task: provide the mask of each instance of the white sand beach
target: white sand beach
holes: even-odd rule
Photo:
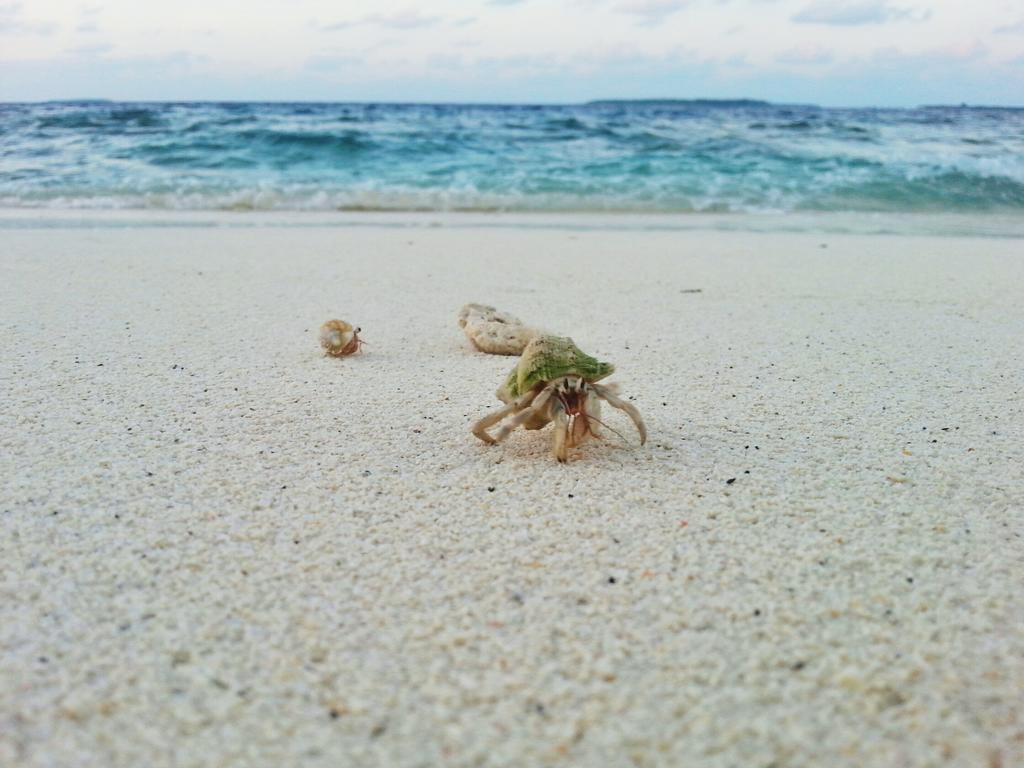
[[[694,218],[683,228],[630,217],[154,215],[21,212],[0,221],[0,764],[11,768],[180,766],[774,766],[1020,766],[1024,761],[1024,242],[1020,238],[757,231]],[[646,418],[651,439],[641,448],[627,418],[607,407],[606,420],[626,437],[588,443],[561,466],[550,457],[550,432],[515,432],[503,446],[487,447],[469,433],[471,422],[499,404],[493,392],[515,360],[473,351],[454,320],[469,300],[493,304],[543,328],[569,335],[586,351],[618,366],[614,377]],[[362,326],[366,348],[356,358],[328,359],[317,345],[317,326],[335,316]]]

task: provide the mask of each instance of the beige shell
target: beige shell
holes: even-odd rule
[[[508,313],[500,311],[491,306],[472,303],[464,306],[459,312],[458,323],[474,346],[482,352],[501,355],[520,355],[538,331],[527,326],[518,318]]]
[[[358,335],[361,329],[353,326],[348,322],[336,319],[325,322],[321,327],[319,333],[320,343],[328,355],[336,357],[347,356],[359,352],[360,342]]]

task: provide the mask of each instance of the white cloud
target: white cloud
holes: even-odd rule
[[[99,32],[98,20],[101,10],[99,7],[91,6],[81,8],[80,13],[79,22],[75,30],[80,33],[94,33]]]
[[[89,57],[102,55],[110,52],[114,50],[114,45],[107,43],[94,43],[92,44],[87,44],[76,47],[68,52],[72,55]]]
[[[614,10],[643,18],[648,23],[656,23],[681,10],[689,4],[690,0],[623,0],[614,6]]]
[[[19,2],[0,3],[0,34],[9,35],[21,34],[26,35],[50,35],[58,30],[59,25],[53,22],[45,21],[28,21],[23,18],[23,3]]]
[[[792,17],[793,22],[845,26],[853,26],[869,24],[881,24],[889,21],[906,19],[923,20],[928,17],[929,13],[917,13],[911,9],[893,6],[884,0],[818,0],[800,11]]]
[[[834,59],[834,55],[826,49],[816,46],[808,46],[790,49],[782,52],[775,57],[775,61],[781,64],[796,65],[800,66],[805,65],[823,65],[831,63]]]
[[[838,76],[870,65],[875,50],[895,50],[912,68],[925,66],[917,56],[932,56],[962,65],[959,52],[982,41],[986,47],[970,65],[977,73],[991,72],[988,92],[1000,91],[999,102],[1024,101],[1024,82],[1004,75],[1024,58],[1024,23],[1015,0],[813,0],[433,0],[429,4],[403,0],[303,0],[247,0],[245,14],[217,0],[177,0],[173,3],[145,3],[129,0],[0,0],[0,91],[28,98],[113,92],[117,70],[145,98],[145,84],[152,78],[151,98],[206,93],[223,86],[225,99],[270,96],[287,98],[286,81],[298,96],[334,98],[405,98],[394,83],[419,83],[404,93],[416,99],[509,98],[572,100],[581,78],[594,78],[587,95],[768,95],[771,77],[783,77],[799,99],[819,98],[832,83],[841,95],[846,84]],[[165,86],[176,70],[158,71],[155,64],[128,72],[129,62],[179,51],[205,57],[200,65],[193,61],[179,88]],[[884,77],[863,99],[884,101]],[[950,85],[950,101],[973,100],[973,96]],[[916,98],[906,85],[888,100]],[[894,64],[889,80],[910,78]],[[303,78],[314,79],[321,91],[305,87]],[[67,54],[80,50],[81,62]]]
[[[1020,21],[995,28],[994,32],[1002,34],[1024,34],[1024,17]]]
[[[418,29],[435,25],[443,20],[443,16],[433,15],[426,15],[415,9],[406,9],[387,14],[373,13],[356,20],[339,22],[322,27],[330,31],[345,29],[360,25],[372,25],[392,29],[405,30]]]

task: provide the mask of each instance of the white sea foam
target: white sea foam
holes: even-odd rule
[[[0,166],[0,205],[21,207],[205,210],[664,211],[684,212],[1024,210],[1024,110],[840,110],[762,105],[657,105],[524,108],[451,106],[232,104],[0,105],[5,128]]]

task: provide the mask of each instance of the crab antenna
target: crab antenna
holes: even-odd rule
[[[626,443],[628,444],[628,441],[621,432],[615,429],[596,417],[588,414],[584,415],[588,421],[588,423],[591,419],[615,434]],[[595,434],[595,436],[599,436]],[[588,428],[589,430],[589,423]]]

